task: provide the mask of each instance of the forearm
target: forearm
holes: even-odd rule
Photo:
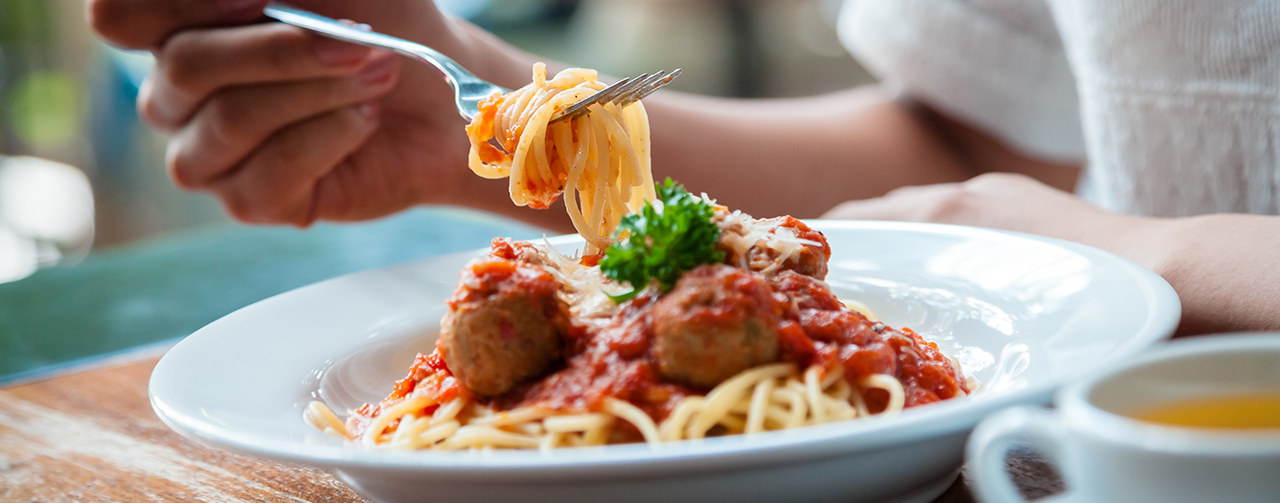
[[[1020,224],[995,226],[1048,235],[1079,242],[1123,256],[1153,271],[1170,283],[1182,301],[1183,313],[1177,335],[1258,330],[1280,330],[1280,266],[1280,217],[1237,214],[1218,214],[1181,218],[1154,218],[1111,213],[1083,203],[1064,199],[1058,204],[1053,200],[1067,196],[1045,194],[1034,197],[1047,204],[1042,211],[1029,211],[1035,218],[1014,217]]]
[[[1169,282],[1182,301],[1183,313],[1177,336],[1236,331],[1280,330],[1280,269],[1276,266],[1280,255],[1280,217],[1237,214],[1218,214],[1181,218],[1152,218],[1109,213],[1091,207],[1086,214],[1075,214],[1076,218],[1064,219],[1043,228],[1043,233],[1083,243],[1121,255],[1155,272]]]
[[[1128,217],[1133,231],[1118,251],[1161,275],[1174,287],[1183,303],[1183,316],[1178,335],[1251,330],[1280,330],[1280,229],[1280,217],[1236,214],[1214,214],[1180,219],[1144,219]]]
[[[760,216],[788,214],[805,218],[816,217],[841,201],[877,196],[897,186],[960,181],[974,173],[921,117],[918,111],[874,86],[810,98],[759,100],[725,99],[674,93],[659,93],[646,101],[653,138],[653,170],[656,178],[670,176],[696,191],[704,191],[726,205]]]

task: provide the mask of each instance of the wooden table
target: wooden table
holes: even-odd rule
[[[108,502],[163,501],[347,502],[364,500],[332,477],[320,471],[253,459],[191,442],[166,427],[152,411],[146,392],[149,375],[158,358],[150,351],[139,359],[0,390],[0,501],[25,502]]]
[[[159,358],[152,348],[76,373],[0,389],[0,502],[131,502],[135,501],[282,502],[361,502],[365,500],[325,472],[247,457],[195,443],[172,431],[153,413],[146,393],[150,373]],[[937,502],[954,503],[973,501],[962,477]]]

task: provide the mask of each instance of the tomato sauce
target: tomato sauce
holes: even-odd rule
[[[567,412],[601,412],[608,397],[628,401],[661,422],[684,397],[704,392],[662,379],[653,352],[654,329],[653,308],[659,297],[651,290],[628,301],[608,323],[569,321],[563,335],[563,359],[550,372],[495,397],[473,396],[454,378],[439,352],[418,356],[406,377],[396,383],[394,390],[379,406],[366,405],[350,416],[356,427],[375,415],[381,406],[396,402],[413,393],[437,397],[443,402],[462,393],[502,410],[526,406],[539,406]],[[962,375],[935,346],[910,329],[895,329],[845,307],[823,281],[791,271],[786,271],[766,278],[765,284],[774,301],[757,307],[774,311],[767,318],[778,337],[779,360],[795,363],[801,370],[813,365],[842,369],[847,380],[854,383],[874,373],[896,377],[904,387],[906,408],[959,396],[969,391]],[[517,267],[518,262],[530,258],[530,245],[495,239],[491,258],[470,264],[473,288],[460,290],[450,302],[451,309],[461,299],[512,286],[503,282],[516,282],[515,288],[542,288],[547,278],[529,276],[528,267]],[[888,395],[882,390],[869,390],[863,397],[873,414],[887,407]]]
[[[795,319],[812,344],[812,353],[818,356],[807,362],[826,365],[837,360],[842,366],[848,381],[855,382],[868,375],[885,374],[897,378],[904,387],[906,408],[963,395],[969,391],[964,378],[936,346],[908,328],[896,329],[869,319],[861,313],[845,308],[825,284],[804,276],[788,274],[786,278],[775,283],[781,292],[796,300]],[[870,393],[867,399],[873,413],[884,409],[887,397],[880,393]],[[809,349],[800,340],[801,354]],[[801,365],[807,361],[792,360]]]
[[[349,414],[346,424],[348,431],[362,432],[369,421],[379,413],[383,407],[391,406],[407,397],[416,390],[421,390],[420,393],[439,398],[439,402],[445,402],[458,396],[470,394],[449,371],[439,352],[434,352],[429,355],[417,354],[414,361],[405,377],[395,382],[392,392],[378,405],[367,403]],[[438,404],[423,410],[427,414],[432,413],[438,408]]]
[[[651,293],[631,299],[615,317],[612,323],[602,326],[576,326],[563,367],[544,378],[518,387],[493,402],[503,409],[521,406],[539,406],[568,411],[602,411],[606,397],[626,400],[659,420],[666,417],[679,400],[696,392],[681,385],[662,381],[650,352],[652,329],[649,310],[655,298]]]
[[[469,135],[478,136],[487,136],[484,132],[493,131],[497,111],[501,100],[501,95],[494,95],[482,101],[479,106],[478,116],[465,128]],[[505,152],[488,142],[477,143],[477,154],[483,163],[496,163],[510,156],[507,152],[512,152],[515,145],[508,146],[504,144]]]

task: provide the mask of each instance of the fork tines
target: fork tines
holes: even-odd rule
[[[671,72],[660,71],[646,78],[634,86],[628,91],[621,92],[618,97],[612,100],[621,103],[627,103],[639,100],[669,83],[681,73],[681,69],[678,68]]]
[[[664,70],[649,74],[643,74],[633,77],[622,79],[565,109],[553,117],[552,121],[580,116],[586,113],[588,107],[592,104],[598,103],[602,104],[611,103],[625,104],[637,101],[669,83],[680,74],[682,70],[678,68],[670,72]]]

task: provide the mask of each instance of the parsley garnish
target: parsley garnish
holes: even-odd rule
[[[610,297],[616,302],[622,302],[635,296],[653,281],[657,281],[663,292],[670,290],[683,273],[699,265],[723,262],[724,253],[716,248],[720,230],[713,220],[714,208],[701,198],[694,196],[669,178],[655,187],[660,204],[648,203],[637,213],[630,214],[622,218],[614,236],[614,243],[606,251],[599,265],[605,276],[616,281],[626,281],[633,288],[625,293]]]

